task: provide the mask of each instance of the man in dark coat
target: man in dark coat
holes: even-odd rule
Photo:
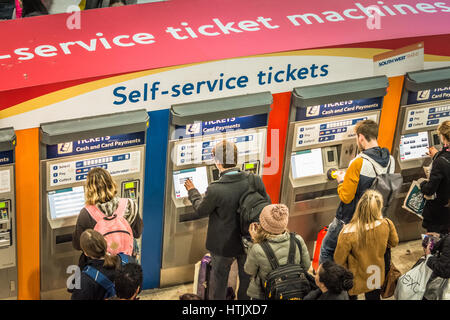
[[[210,184],[207,189],[203,198],[190,180],[186,181],[185,186],[188,191],[188,197],[192,204],[195,212],[184,216],[183,219],[191,219],[209,216],[208,228],[206,240],[206,248],[211,253],[212,263],[209,297],[210,300],[225,300],[229,272],[234,259],[237,259],[239,274],[239,281],[238,300],[245,300],[249,299],[246,293],[250,280],[249,276],[244,271],[246,256],[241,240],[240,223],[238,211],[240,197],[249,189],[248,175],[237,168],[238,156],[238,150],[234,143],[225,140],[216,144],[213,153],[216,166],[220,172],[220,179]],[[256,190],[270,202],[263,183],[260,177],[255,177]]]

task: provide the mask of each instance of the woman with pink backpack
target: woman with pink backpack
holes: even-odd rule
[[[103,235],[108,245],[107,251],[114,255],[119,253],[123,253],[132,256],[136,256],[136,239],[141,236],[143,228],[143,221],[139,214],[137,203],[132,199],[119,198],[117,195],[117,187],[109,172],[102,168],[98,167],[90,170],[88,174],[85,189],[85,207],[80,211],[75,228],[72,241],[73,247],[77,250],[81,250],[80,241],[80,237],[83,232],[88,229],[93,229]],[[80,257],[79,265],[82,269],[86,264],[87,260],[86,256],[82,253]]]

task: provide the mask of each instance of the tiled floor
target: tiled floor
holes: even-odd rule
[[[412,241],[400,243],[397,247],[392,249],[392,261],[397,268],[403,273],[409,270],[414,264],[424,253],[421,244],[421,240],[415,240],[417,241]],[[171,287],[156,289],[146,290],[141,293],[140,299],[145,300],[178,300],[180,295],[193,292],[193,284],[191,283]],[[363,299],[363,296],[358,298]],[[388,299],[389,300],[393,299],[393,297]]]

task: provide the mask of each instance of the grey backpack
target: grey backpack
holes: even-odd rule
[[[372,165],[376,176],[370,188],[376,190],[382,194],[383,200],[383,209],[382,207],[383,216],[387,216],[387,212],[389,207],[393,201],[395,197],[399,192],[402,186],[403,182],[403,178],[400,173],[390,173],[392,158],[390,157],[389,163],[385,172],[378,173],[376,169],[372,159],[367,159],[370,157],[364,157],[364,159],[368,160]]]

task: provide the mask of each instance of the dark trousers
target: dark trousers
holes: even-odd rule
[[[247,256],[243,255],[236,257],[225,257],[211,254],[211,272],[209,296],[209,300],[226,300],[226,295],[229,275],[232,263],[236,258],[237,260],[239,280],[239,287],[237,295],[237,300],[248,300],[247,291],[250,281],[250,276],[244,272],[244,266]]]
[[[336,218],[335,217],[329,226],[328,230],[322,242],[319,259],[319,265],[326,261],[334,261],[334,254],[337,244],[339,235],[344,226],[344,222]]]
[[[0,20],[7,19],[12,19],[15,7],[15,3],[14,0],[9,0],[11,1],[4,1],[0,2]]]
[[[371,291],[364,294],[366,300],[380,300],[381,298],[380,293],[381,295],[381,289],[377,289],[372,291]],[[349,299],[352,300],[357,300],[357,296],[355,295],[353,296],[349,296]]]

